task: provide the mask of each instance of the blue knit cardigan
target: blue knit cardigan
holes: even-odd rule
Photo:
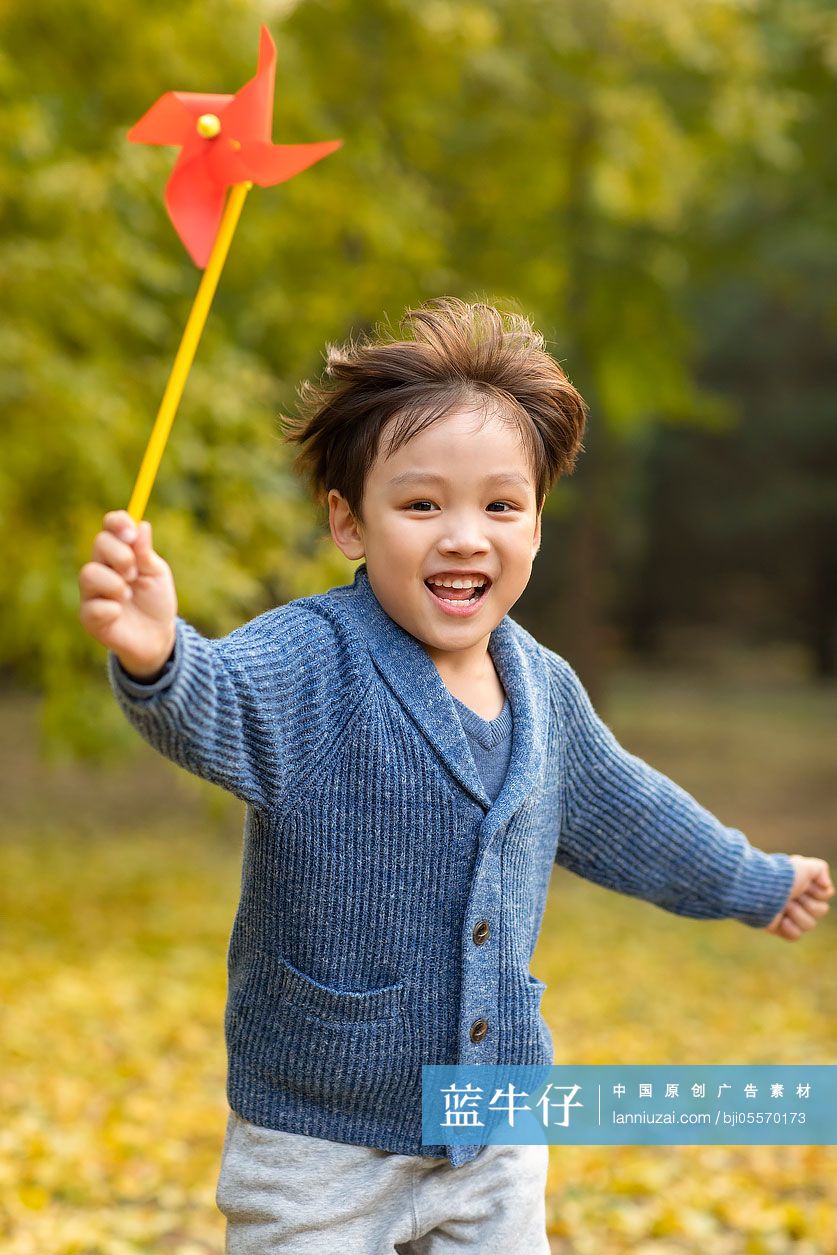
[[[494,803],[485,792],[450,694],[422,644],[387,615],[374,595],[364,563],[348,584],[271,609],[220,639],[208,639],[178,615],[173,663],[150,685],[131,679],[111,652],[107,672],[116,699],[133,726],[160,753],[246,802],[241,892],[228,947],[228,995],[225,1014],[228,1105],[258,1125],[418,1156],[447,1156],[454,1168],[474,1158],[480,1148],[421,1145],[421,1065],[460,1063],[553,1064],[552,1038],[539,1009],[545,984],[529,973],[554,862],[600,885],[695,919],[733,918],[763,928],[784,905],[795,874],[789,855],[754,849],[741,832],[724,826],[677,784],[623,748],[595,712],[573,668],[506,615],[489,636],[489,650],[513,710],[513,743],[508,775]]]

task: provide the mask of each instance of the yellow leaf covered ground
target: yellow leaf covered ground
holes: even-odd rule
[[[705,1064],[718,1063],[834,1063],[837,1019],[837,969],[833,962],[835,927],[830,916],[804,943],[788,944],[733,921],[702,922],[678,918],[650,905],[611,894],[559,871],[554,878],[548,911],[532,970],[549,984],[542,1005],[553,1035],[556,1063]],[[665,1255],[669,1252],[710,1252],[717,1255],[824,1255],[837,1251],[837,1147],[773,1146],[567,1147],[551,1147],[547,1211],[554,1252],[597,1255],[602,1251]]]
[[[6,1255],[132,1255],[136,1252],[221,1252],[224,1226],[213,1200],[226,1114],[222,1028],[225,944],[238,886],[239,854],[235,845],[193,831],[180,836],[122,831],[118,841],[40,833],[0,848],[5,929],[19,949],[2,967],[4,1065],[0,1082],[3,1116],[0,1128],[0,1238]],[[549,983],[544,1005],[559,1063],[831,1062],[837,989],[831,920],[802,945],[788,945],[729,921],[708,924],[684,920],[586,884],[558,870],[533,970]],[[547,1218],[556,1252],[739,1252],[756,1255],[837,1251],[837,1149],[829,1147],[551,1147]]]

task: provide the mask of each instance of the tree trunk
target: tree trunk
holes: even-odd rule
[[[572,190],[562,228],[570,244],[571,263],[565,320],[568,330],[567,362],[571,376],[580,388],[590,408],[583,446],[572,481],[577,503],[568,531],[568,590],[559,611],[562,626],[563,653],[568,657],[596,705],[602,701],[605,684],[605,635],[607,570],[608,454],[611,438],[604,414],[597,408],[594,390],[594,362],[598,338],[591,311],[592,285],[599,281],[593,236],[595,225],[590,207],[589,184],[594,155],[596,120],[589,111],[581,109],[567,156]]]
[[[813,564],[809,622],[810,628],[809,639],[814,677],[819,680],[831,680],[837,673],[837,555],[829,549],[827,537],[822,536],[823,548],[815,555]]]

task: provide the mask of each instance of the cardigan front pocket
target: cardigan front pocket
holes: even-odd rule
[[[416,1067],[416,1043],[412,1040],[404,1003],[405,993],[403,983],[361,992],[341,991],[322,985],[282,960],[283,978],[269,1046],[263,1057],[263,1079],[294,1097],[351,1116],[360,1109],[371,1113],[390,1109],[394,1100],[414,1085],[417,1099],[420,1094],[421,1067]]]
[[[281,997],[300,1012],[324,1021],[349,1025],[385,1021],[396,1021],[404,1023],[403,1013],[405,988],[403,982],[364,991],[344,991],[322,984],[295,967],[281,955],[277,955],[281,975],[279,987]]]
[[[364,991],[341,990],[321,984],[276,953],[269,959],[270,978],[250,994],[254,1004],[236,1017],[240,1026],[232,1045],[242,1057],[247,1073],[268,1088],[281,1091],[292,1105],[310,1103],[351,1119],[360,1109],[370,1113],[389,1110],[398,1097],[414,1091],[415,1101],[420,1102],[421,1071],[419,1046],[410,1028],[403,982]],[[256,1015],[262,1027],[259,1046],[253,1050],[249,1035],[239,1032],[251,1015]]]

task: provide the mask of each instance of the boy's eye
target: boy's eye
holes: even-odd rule
[[[422,501],[417,501],[409,504],[407,508],[411,510],[419,506],[429,506],[432,508],[433,503],[429,501],[426,500]],[[490,502],[490,506],[499,505],[506,507],[501,512],[505,513],[515,508],[508,503],[500,501]],[[423,510],[420,512],[428,512]]]

